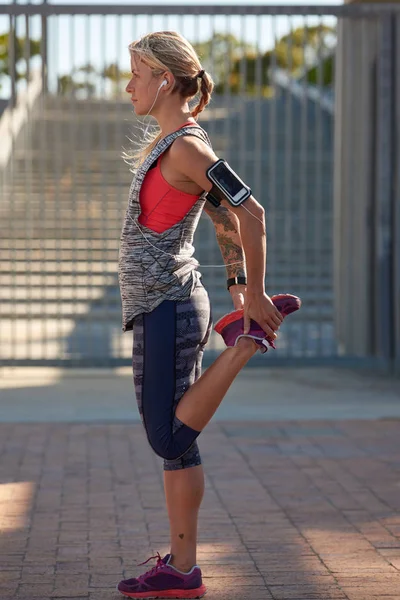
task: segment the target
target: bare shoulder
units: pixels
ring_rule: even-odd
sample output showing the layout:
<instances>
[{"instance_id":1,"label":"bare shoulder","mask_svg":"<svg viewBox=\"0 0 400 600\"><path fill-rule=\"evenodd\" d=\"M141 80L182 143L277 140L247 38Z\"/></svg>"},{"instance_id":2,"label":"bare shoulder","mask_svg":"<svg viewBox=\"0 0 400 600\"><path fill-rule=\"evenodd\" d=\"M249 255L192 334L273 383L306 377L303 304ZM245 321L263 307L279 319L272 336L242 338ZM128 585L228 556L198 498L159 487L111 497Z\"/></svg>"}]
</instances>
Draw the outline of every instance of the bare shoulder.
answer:
<instances>
[{"instance_id":1,"label":"bare shoulder","mask_svg":"<svg viewBox=\"0 0 400 600\"><path fill-rule=\"evenodd\" d=\"M210 157L214 163L217 158L211 147L206 142L195 136L189 134L180 136L175 140L171 146L170 153L179 159L185 158L189 154L190 158L197 157Z\"/></svg>"},{"instance_id":2,"label":"bare shoulder","mask_svg":"<svg viewBox=\"0 0 400 600\"><path fill-rule=\"evenodd\" d=\"M207 143L194 136L179 136L173 143L170 149L170 156L173 167L178 173L184 176L189 180L196 183L202 190L211 191L212 185L206 174L207 169L219 159ZM222 216L226 218L226 209L234 213L241 218L246 218L248 213L240 206L236 207L229 204L226 200L222 200L221 206L221 210L213 211L211 216L217 219ZM246 207L254 214L261 215L263 209L252 195L245 201Z\"/></svg>"},{"instance_id":3,"label":"bare shoulder","mask_svg":"<svg viewBox=\"0 0 400 600\"><path fill-rule=\"evenodd\" d=\"M192 135L185 135L177 138L172 144L169 152L171 161L173 165L174 169L186 176L191 180L197 183L204 190L211 190L211 184L206 175L206 170L219 159L208 144L202 140Z\"/></svg>"}]
</instances>

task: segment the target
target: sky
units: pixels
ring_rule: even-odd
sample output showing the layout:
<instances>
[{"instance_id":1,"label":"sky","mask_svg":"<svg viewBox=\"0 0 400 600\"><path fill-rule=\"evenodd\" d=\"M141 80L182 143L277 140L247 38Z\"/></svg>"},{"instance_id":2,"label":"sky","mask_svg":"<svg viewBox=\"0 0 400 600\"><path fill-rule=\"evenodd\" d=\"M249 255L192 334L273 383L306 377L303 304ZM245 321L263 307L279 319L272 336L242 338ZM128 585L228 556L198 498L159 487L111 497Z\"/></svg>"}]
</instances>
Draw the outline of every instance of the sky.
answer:
<instances>
[{"instance_id":1,"label":"sky","mask_svg":"<svg viewBox=\"0 0 400 600\"><path fill-rule=\"evenodd\" d=\"M198 16L185 15L180 21L173 15L152 17L127 15L117 17L110 15L105 17L94 15L89 17L62 15L49 17L49 68L52 82L56 75L69 74L72 70L89 62L100 70L104 65L117 62L122 70L129 71L129 54L127 47L130 42L151 30L170 29L179 31L193 43L210 39L213 30L224 32L231 32L238 38L250 43L256 43L261 53L274 46L274 38L278 38L287 33L293 27L323 23L335 26L335 17L271 16L256 17L248 16L244 18L236 16L231 17L202 15ZM307 3L302 0L275 0L274 4L295 6L308 5L321 5L325 6L342 4L342 1L316 0ZM31 37L40 38L40 18L35 16L31 18ZM222 0L218 2L211 0L202 0L201 4L235 5L244 3L243 0ZM151 3L160 6L161 11L163 5L183 5L192 4L185 0L177 0L173 2L158 0ZM8 31L8 17L2 16L0 8L0 34ZM23 15L17 22L17 34L23 38L25 32ZM3 77L0 97L7 97L9 93L9 86ZM269 5L263 0L253 0L247 4L258 5ZM62 0L51 4L81 4L70 0ZM84 4L110 4L110 2L92 2L88 1ZM146 4L142 2L131 1L128 5ZM22 5L27 2L17 2Z\"/></svg>"}]
</instances>

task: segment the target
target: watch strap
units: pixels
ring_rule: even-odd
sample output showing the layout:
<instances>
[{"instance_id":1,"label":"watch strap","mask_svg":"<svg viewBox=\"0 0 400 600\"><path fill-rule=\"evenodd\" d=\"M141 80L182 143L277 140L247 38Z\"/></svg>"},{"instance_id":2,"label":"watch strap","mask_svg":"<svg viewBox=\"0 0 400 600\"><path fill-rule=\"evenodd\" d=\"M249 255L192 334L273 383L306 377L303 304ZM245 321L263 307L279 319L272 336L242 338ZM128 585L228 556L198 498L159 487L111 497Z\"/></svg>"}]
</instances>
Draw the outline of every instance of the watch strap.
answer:
<instances>
[{"instance_id":1,"label":"watch strap","mask_svg":"<svg viewBox=\"0 0 400 600\"><path fill-rule=\"evenodd\" d=\"M243 285L247 285L247 281L246 277L242 276L238 276L236 277L228 278L227 281L227 287L228 291L229 289L232 285L238 285L236 284Z\"/></svg>"}]
</instances>

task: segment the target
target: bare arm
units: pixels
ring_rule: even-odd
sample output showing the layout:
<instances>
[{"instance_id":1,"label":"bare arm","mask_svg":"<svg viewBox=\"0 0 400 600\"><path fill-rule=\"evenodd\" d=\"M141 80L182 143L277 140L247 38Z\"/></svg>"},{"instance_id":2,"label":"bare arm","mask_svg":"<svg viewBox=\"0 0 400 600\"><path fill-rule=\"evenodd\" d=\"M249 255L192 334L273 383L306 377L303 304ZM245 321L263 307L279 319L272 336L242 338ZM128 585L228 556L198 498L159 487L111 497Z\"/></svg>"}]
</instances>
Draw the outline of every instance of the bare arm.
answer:
<instances>
[{"instance_id":1,"label":"bare arm","mask_svg":"<svg viewBox=\"0 0 400 600\"><path fill-rule=\"evenodd\" d=\"M264 213L263 209L252 195L245 202L246 210L242 206L234 207L224 202L224 207L237 217L247 273L247 293L245 305L245 332L249 328L250 318L256 320L271 338L276 338L275 332L282 321L281 315L265 292L266 256L266 234ZM205 174L207 169L219 159L207 144L191 136L182 136L175 140L170 149L170 156L174 161L176 168L206 191L210 191L212 185Z\"/></svg>"},{"instance_id":2,"label":"bare arm","mask_svg":"<svg viewBox=\"0 0 400 600\"><path fill-rule=\"evenodd\" d=\"M226 268L227 278L238 277L242 277L246 275L246 270L245 261L240 232L240 225L237 216L226 208L222 206L216 207L206 201L204 209L214 224L217 239ZM235 309L240 309L244 307L245 296L246 292L246 285L242 284L236 284L229 287L229 291Z\"/></svg>"},{"instance_id":3,"label":"bare arm","mask_svg":"<svg viewBox=\"0 0 400 600\"><path fill-rule=\"evenodd\" d=\"M223 206L215 207L207 201L204 210L213 222L215 228L217 241L219 245L224 262L226 266L227 278L242 276L246 276L245 262L240 233L240 227L239 220L236 215Z\"/></svg>"}]
</instances>

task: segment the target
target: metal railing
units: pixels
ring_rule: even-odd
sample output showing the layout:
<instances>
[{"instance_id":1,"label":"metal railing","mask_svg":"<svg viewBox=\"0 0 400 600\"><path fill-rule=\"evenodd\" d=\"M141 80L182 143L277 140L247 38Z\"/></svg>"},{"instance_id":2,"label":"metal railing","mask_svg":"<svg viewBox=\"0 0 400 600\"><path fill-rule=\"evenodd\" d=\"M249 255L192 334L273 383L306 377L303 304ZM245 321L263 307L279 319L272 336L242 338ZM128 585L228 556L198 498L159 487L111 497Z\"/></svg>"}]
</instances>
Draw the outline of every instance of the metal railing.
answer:
<instances>
[{"instance_id":1,"label":"metal railing","mask_svg":"<svg viewBox=\"0 0 400 600\"><path fill-rule=\"evenodd\" d=\"M8 119L19 110L34 69L40 69L44 89L34 107L27 110L17 133L5 120L11 149L1 171L0 354L3 364L112 365L130 362L131 335L121 333L121 317L117 275L118 243L131 175L120 154L138 125L124 90L129 72L128 43L152 30L171 29L179 31L195 46L204 67L212 74L217 86L211 103L198 121L209 132L216 154L225 157L251 186L255 196L266 209L268 241L267 293L291 292L303 298L303 309L288 319L281 328L278 353L267 362L319 363L359 359L365 364L375 356L365 348L353 352L340 325L340 309L334 298L346 293L344 279L333 275L343 269L343 256L335 256L335 245L343 243L334 206L335 189L350 189L349 173L341 177L337 143L350 140L340 126L349 98L340 103L337 91L345 78L362 76L380 98L386 86L367 69L361 76L357 70L358 46L346 44L346 63L350 72L344 73L337 57L343 52L343 27L357 30L366 49L372 39L380 50L379 33L384 19L399 19L399 5L297 6L208 6L0 4L0 32L8 33L9 77L3 77L11 98ZM233 308L225 287L225 269L200 268L213 305L214 320ZM196 255L202 265L222 262L211 222L203 215L196 236ZM368 176L374 158L354 171L357 181ZM371 118L370 98L360 97L359 113ZM208 351L210 357L222 347L216 335L211 338ZM372 239L366 223L356 239ZM349 209L354 220L359 204Z\"/></svg>"}]
</instances>

